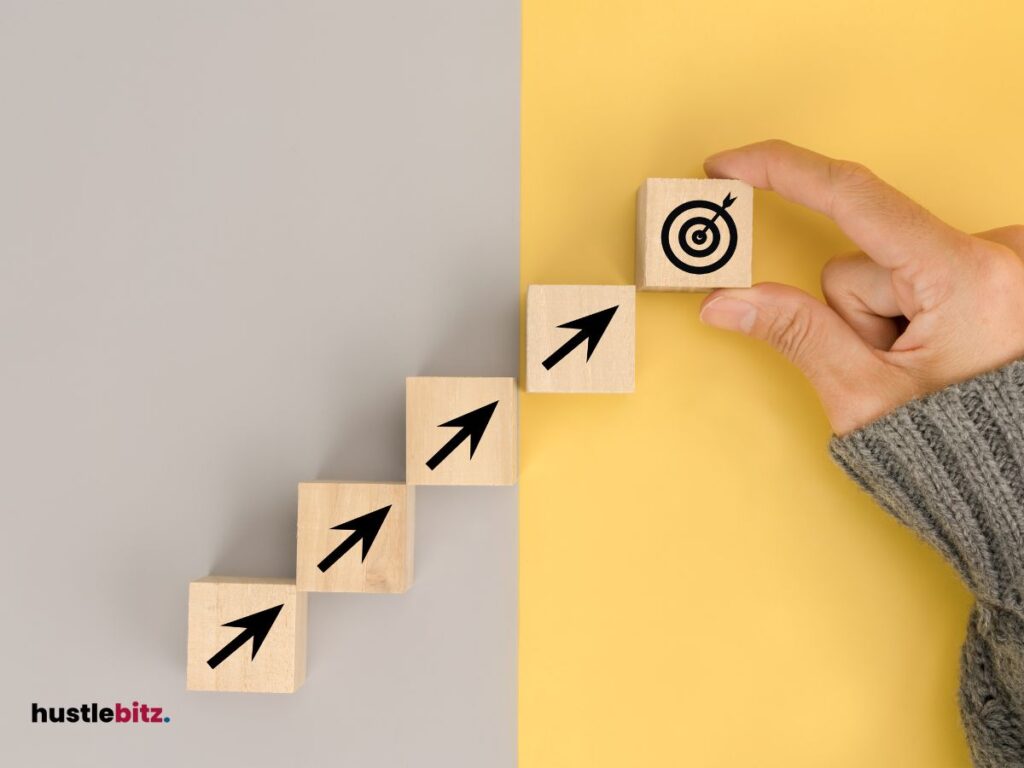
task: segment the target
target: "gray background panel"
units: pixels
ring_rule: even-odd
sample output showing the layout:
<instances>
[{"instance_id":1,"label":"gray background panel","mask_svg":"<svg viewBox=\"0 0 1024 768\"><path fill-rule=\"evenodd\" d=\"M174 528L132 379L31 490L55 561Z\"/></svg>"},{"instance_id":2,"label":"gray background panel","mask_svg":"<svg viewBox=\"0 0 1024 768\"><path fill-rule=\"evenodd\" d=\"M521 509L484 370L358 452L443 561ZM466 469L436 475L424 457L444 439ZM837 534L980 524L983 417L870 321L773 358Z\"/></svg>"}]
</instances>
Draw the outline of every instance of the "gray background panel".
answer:
<instances>
[{"instance_id":1,"label":"gray background panel","mask_svg":"<svg viewBox=\"0 0 1024 768\"><path fill-rule=\"evenodd\" d=\"M403 478L405 375L515 375L518 355L518 140L519 4L501 0L447 0L435 3L227 2L2 2L0 6L0 480L5 580L1 731L10 764L501 766L516 762L516 489L424 488L417 491L416 584L406 596L311 595L308 681L295 696L186 693L184 679L187 582L205 574L293 576L296 483L305 479L391 480ZM134 701L163 706L172 720L167 726L31 726L30 702L53 706Z\"/></svg>"}]
</instances>

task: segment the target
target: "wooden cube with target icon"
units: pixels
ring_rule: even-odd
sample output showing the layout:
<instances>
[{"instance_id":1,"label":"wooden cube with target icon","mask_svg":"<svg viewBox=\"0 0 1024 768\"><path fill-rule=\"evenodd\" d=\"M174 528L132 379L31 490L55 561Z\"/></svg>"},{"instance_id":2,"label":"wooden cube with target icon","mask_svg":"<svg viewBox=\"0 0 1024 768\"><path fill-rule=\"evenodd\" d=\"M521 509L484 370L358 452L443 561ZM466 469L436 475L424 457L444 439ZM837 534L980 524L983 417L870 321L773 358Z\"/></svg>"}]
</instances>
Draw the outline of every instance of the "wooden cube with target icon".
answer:
<instances>
[{"instance_id":1,"label":"wooden cube with target icon","mask_svg":"<svg viewBox=\"0 0 1024 768\"><path fill-rule=\"evenodd\" d=\"M406 482L412 485L511 485L516 483L518 458L518 411L515 379L499 377L413 377L407 379L406 408Z\"/></svg>"},{"instance_id":2,"label":"wooden cube with target icon","mask_svg":"<svg viewBox=\"0 0 1024 768\"><path fill-rule=\"evenodd\" d=\"M725 179L672 179L650 178L639 188L637 199L636 284L641 290L703 291L724 287L749 287L751 283L753 191L747 183Z\"/></svg>"},{"instance_id":3,"label":"wooden cube with target icon","mask_svg":"<svg viewBox=\"0 0 1024 768\"><path fill-rule=\"evenodd\" d=\"M579 285L530 285L527 295L526 355L526 388L528 392L568 392L623 393L633 392L635 385L635 339L636 333L635 286Z\"/></svg>"},{"instance_id":4,"label":"wooden cube with target icon","mask_svg":"<svg viewBox=\"0 0 1024 768\"><path fill-rule=\"evenodd\" d=\"M296 691L304 682L306 671L307 595L298 591L294 579L244 578L209 576L189 583L186 686L188 690L289 693Z\"/></svg>"},{"instance_id":5,"label":"wooden cube with target icon","mask_svg":"<svg viewBox=\"0 0 1024 768\"><path fill-rule=\"evenodd\" d=\"M411 587L413 576L414 489L399 483L304 482L298 487L297 559L297 586L300 591L400 593Z\"/></svg>"}]
</instances>

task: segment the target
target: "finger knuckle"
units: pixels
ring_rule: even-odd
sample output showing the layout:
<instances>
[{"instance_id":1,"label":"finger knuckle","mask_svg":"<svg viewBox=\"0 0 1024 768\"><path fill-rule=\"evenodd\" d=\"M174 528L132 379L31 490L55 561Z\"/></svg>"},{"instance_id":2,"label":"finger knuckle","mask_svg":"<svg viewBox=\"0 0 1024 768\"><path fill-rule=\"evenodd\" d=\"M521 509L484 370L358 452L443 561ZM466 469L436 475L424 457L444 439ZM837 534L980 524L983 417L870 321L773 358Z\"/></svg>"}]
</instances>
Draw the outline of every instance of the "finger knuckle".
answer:
<instances>
[{"instance_id":1,"label":"finger knuckle","mask_svg":"<svg viewBox=\"0 0 1024 768\"><path fill-rule=\"evenodd\" d=\"M798 305L776 313L770 319L766 329L766 340L790 360L796 361L808 353L812 336L813 319L811 310L807 306Z\"/></svg>"},{"instance_id":2,"label":"finger knuckle","mask_svg":"<svg viewBox=\"0 0 1024 768\"><path fill-rule=\"evenodd\" d=\"M856 190L872 186L877 180L876 175L867 167L860 163L846 160L832 159L829 163L828 168L830 181L834 187L849 190Z\"/></svg>"},{"instance_id":3,"label":"finger knuckle","mask_svg":"<svg viewBox=\"0 0 1024 768\"><path fill-rule=\"evenodd\" d=\"M880 184L877 176L864 165L852 161L831 159L828 163L828 185L831 192L831 198L827 204L827 213L834 218L842 214L844 210L855 209L865 205L871 205L878 196Z\"/></svg>"},{"instance_id":4,"label":"finger knuckle","mask_svg":"<svg viewBox=\"0 0 1024 768\"><path fill-rule=\"evenodd\" d=\"M1024 286L1024 267L1019 256L1009 247L991 243L977 243L975 253L976 274L979 290L986 296L993 297L1011 293L1018 302L1021 298L1020 294Z\"/></svg>"},{"instance_id":5,"label":"finger knuckle","mask_svg":"<svg viewBox=\"0 0 1024 768\"><path fill-rule=\"evenodd\" d=\"M846 256L837 256L830 259L824 266L821 273L820 282L822 291L827 300L838 298L842 293L842 288L848 275L851 262L851 258Z\"/></svg>"}]
</instances>

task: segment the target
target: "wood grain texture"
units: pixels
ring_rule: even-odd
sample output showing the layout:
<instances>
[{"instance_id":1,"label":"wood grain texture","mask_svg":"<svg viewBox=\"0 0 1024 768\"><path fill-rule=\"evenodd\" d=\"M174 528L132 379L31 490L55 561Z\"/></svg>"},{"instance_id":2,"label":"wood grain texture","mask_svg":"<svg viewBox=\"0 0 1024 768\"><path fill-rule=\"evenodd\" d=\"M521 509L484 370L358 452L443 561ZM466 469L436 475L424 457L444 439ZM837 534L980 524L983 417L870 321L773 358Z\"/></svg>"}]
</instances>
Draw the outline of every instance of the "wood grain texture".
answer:
<instances>
[{"instance_id":1,"label":"wood grain texture","mask_svg":"<svg viewBox=\"0 0 1024 768\"><path fill-rule=\"evenodd\" d=\"M635 390L636 306L635 286L569 285L530 285L527 295L526 352L526 388L528 392L628 393ZM558 327L563 324L616 306L615 311L588 361L587 355L588 343L584 341L548 370L542 362L577 335L577 330Z\"/></svg>"},{"instance_id":2,"label":"wood grain texture","mask_svg":"<svg viewBox=\"0 0 1024 768\"><path fill-rule=\"evenodd\" d=\"M188 690L289 693L296 691L304 683L306 672L307 596L297 590L295 580L209 576L190 583L189 590L186 686ZM283 605L254 660L251 640L212 670L206 661L245 630L222 625L278 605Z\"/></svg>"},{"instance_id":3,"label":"wood grain texture","mask_svg":"<svg viewBox=\"0 0 1024 768\"><path fill-rule=\"evenodd\" d=\"M413 578L414 508L414 489L399 483L306 482L298 485L297 559L297 586L300 591L333 592L368 592L401 593L411 586ZM391 506L364 559L362 557L363 541L359 541L324 572L317 567L324 558L354 533L350 530L334 530L333 527L387 506Z\"/></svg>"},{"instance_id":4,"label":"wood grain texture","mask_svg":"<svg viewBox=\"0 0 1024 768\"><path fill-rule=\"evenodd\" d=\"M749 185L739 181L724 179L652 179L645 180L637 193L636 262L636 284L642 290L705 291L721 287L750 287L752 278L752 237L753 191ZM735 253L721 268L707 274L692 274L677 267L666 257L662 244L662 228L668 216L678 206L691 200L707 200L719 206L727 195L737 198L727 210L736 225L737 237ZM713 262L722 247L704 258L687 257L682 260L697 265ZM704 209L680 216L677 222L681 223L690 216L712 216ZM672 229L673 249L679 254L678 225Z\"/></svg>"},{"instance_id":5,"label":"wood grain texture","mask_svg":"<svg viewBox=\"0 0 1024 768\"><path fill-rule=\"evenodd\" d=\"M407 379L406 404L406 481L411 485L511 485L516 482L518 462L518 397L515 379L500 377L415 377ZM468 438L432 471L426 464L458 432L459 428L438 426L496 401L497 405L473 456L471 456Z\"/></svg>"}]
</instances>

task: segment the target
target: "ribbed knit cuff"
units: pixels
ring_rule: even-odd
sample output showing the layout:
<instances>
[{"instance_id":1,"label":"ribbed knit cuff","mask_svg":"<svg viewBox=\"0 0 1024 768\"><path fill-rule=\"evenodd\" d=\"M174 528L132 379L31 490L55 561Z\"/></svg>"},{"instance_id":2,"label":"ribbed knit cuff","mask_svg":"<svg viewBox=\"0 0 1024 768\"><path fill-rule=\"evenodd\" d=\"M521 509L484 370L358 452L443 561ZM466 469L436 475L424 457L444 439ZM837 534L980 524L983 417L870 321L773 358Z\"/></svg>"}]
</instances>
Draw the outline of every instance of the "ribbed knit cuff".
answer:
<instances>
[{"instance_id":1,"label":"ribbed knit cuff","mask_svg":"<svg viewBox=\"0 0 1024 768\"><path fill-rule=\"evenodd\" d=\"M907 404L849 435L833 438L829 449L836 462L887 510L942 553L956 569L979 600L1020 611L1024 569L1024 361L1019 361Z\"/></svg>"}]
</instances>

